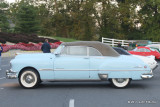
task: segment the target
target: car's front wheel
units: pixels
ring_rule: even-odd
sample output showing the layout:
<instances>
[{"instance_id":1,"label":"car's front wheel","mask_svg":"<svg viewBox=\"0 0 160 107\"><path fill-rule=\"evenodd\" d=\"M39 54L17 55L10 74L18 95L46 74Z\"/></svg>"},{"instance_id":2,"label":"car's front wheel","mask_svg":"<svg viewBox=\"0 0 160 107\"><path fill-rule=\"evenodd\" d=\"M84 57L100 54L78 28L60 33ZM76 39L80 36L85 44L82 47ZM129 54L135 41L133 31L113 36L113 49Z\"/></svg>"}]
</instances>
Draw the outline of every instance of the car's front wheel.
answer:
<instances>
[{"instance_id":1,"label":"car's front wheel","mask_svg":"<svg viewBox=\"0 0 160 107\"><path fill-rule=\"evenodd\" d=\"M130 83L131 79L127 78L114 78L110 79L111 82L114 87L119 88L123 88L127 87Z\"/></svg>"},{"instance_id":2,"label":"car's front wheel","mask_svg":"<svg viewBox=\"0 0 160 107\"><path fill-rule=\"evenodd\" d=\"M31 69L27 69L23 71L22 72L19 77L19 82L22 87L30 89L28 88L34 88L38 86L40 82L40 78L38 74L35 70Z\"/></svg>"}]
</instances>

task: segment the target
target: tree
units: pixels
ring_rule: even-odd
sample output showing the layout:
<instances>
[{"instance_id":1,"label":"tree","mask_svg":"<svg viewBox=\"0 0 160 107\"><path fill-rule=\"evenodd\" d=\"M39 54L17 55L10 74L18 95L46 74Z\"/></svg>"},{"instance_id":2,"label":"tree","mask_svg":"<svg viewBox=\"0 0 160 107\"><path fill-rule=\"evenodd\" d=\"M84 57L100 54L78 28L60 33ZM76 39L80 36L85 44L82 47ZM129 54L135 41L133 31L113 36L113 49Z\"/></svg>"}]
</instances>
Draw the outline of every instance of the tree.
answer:
<instances>
[{"instance_id":1,"label":"tree","mask_svg":"<svg viewBox=\"0 0 160 107\"><path fill-rule=\"evenodd\" d=\"M122 38L121 35L122 35L120 31L121 28L118 17L119 15L118 11L118 7L117 7L116 3L112 3L112 0L95 0L94 16L95 19L97 23L96 22L97 26L99 32L98 32L100 36L99 35L99 39L100 41L102 37L115 38Z\"/></svg>"},{"instance_id":2,"label":"tree","mask_svg":"<svg viewBox=\"0 0 160 107\"><path fill-rule=\"evenodd\" d=\"M158 0L143 0L140 2L141 10L140 9L139 14L141 21L141 29L144 36L143 35L143 39L147 39L155 41L160 41L160 1Z\"/></svg>"},{"instance_id":3,"label":"tree","mask_svg":"<svg viewBox=\"0 0 160 107\"><path fill-rule=\"evenodd\" d=\"M15 25L16 23L15 32L16 32L28 34L37 33L39 31L40 27L39 21L38 19L37 8L29 3L29 2L26 1L28 0L22 0L22 1L18 3L18 7L15 16L16 14L16 21Z\"/></svg>"},{"instance_id":4,"label":"tree","mask_svg":"<svg viewBox=\"0 0 160 107\"><path fill-rule=\"evenodd\" d=\"M1 0L0 3L0 30L3 32L8 32L9 28L9 24L8 13L9 4L7 3L3 0Z\"/></svg>"},{"instance_id":5,"label":"tree","mask_svg":"<svg viewBox=\"0 0 160 107\"><path fill-rule=\"evenodd\" d=\"M136 0L138 1L133 0L21 0L21 1L10 5L10 9L11 15L10 17L15 24L16 24L15 31L23 33L37 33L39 30L39 34L44 35L51 35L82 40L93 40L94 36L96 39L98 36L100 41L102 36L103 37L123 39L150 39L156 41L160 40L160 0ZM137 11L137 7L141 7L138 9ZM1 17L6 15L0 15ZM2 19L7 19L6 17ZM41 29L38 27L41 26Z\"/></svg>"}]
</instances>

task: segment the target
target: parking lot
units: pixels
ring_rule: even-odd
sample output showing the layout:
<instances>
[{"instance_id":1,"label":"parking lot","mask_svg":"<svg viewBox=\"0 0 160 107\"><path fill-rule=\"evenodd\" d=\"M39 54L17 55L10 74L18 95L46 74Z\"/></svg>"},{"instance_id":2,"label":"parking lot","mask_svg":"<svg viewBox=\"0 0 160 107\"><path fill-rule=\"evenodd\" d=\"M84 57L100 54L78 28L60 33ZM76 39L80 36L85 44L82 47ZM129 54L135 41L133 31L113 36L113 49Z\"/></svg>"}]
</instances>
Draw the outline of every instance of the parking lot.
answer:
<instances>
[{"instance_id":1,"label":"parking lot","mask_svg":"<svg viewBox=\"0 0 160 107\"><path fill-rule=\"evenodd\" d=\"M45 82L41 84L38 88L34 89L25 89L21 88L19 84L17 79L6 79L5 76L5 70L10 69L9 65L9 61L13 58L9 57L4 57L6 58L2 58L2 69L0 72L0 107L108 107L106 106L113 107L128 107L126 106L133 107L139 106L144 107L159 107L160 103L160 66L157 68L153 71L154 75L154 78L146 80L138 81L132 81L130 86L128 88L122 89L116 89L112 87L111 86L109 82L55 82L49 83L51 82ZM160 61L158 61L159 65L160 65Z\"/></svg>"}]
</instances>

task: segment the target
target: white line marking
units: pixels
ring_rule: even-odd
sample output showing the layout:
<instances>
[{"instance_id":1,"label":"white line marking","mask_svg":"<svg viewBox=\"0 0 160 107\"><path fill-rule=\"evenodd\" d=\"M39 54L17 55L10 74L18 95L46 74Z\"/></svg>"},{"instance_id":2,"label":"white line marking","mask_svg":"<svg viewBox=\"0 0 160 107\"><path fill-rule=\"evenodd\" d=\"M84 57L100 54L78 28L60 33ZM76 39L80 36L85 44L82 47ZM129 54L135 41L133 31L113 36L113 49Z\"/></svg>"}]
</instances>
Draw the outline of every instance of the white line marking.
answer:
<instances>
[{"instance_id":1,"label":"white line marking","mask_svg":"<svg viewBox=\"0 0 160 107\"><path fill-rule=\"evenodd\" d=\"M0 79L5 79L7 77L3 77L1 78Z\"/></svg>"},{"instance_id":2,"label":"white line marking","mask_svg":"<svg viewBox=\"0 0 160 107\"><path fill-rule=\"evenodd\" d=\"M74 107L74 99L70 99L69 103L69 107Z\"/></svg>"}]
</instances>

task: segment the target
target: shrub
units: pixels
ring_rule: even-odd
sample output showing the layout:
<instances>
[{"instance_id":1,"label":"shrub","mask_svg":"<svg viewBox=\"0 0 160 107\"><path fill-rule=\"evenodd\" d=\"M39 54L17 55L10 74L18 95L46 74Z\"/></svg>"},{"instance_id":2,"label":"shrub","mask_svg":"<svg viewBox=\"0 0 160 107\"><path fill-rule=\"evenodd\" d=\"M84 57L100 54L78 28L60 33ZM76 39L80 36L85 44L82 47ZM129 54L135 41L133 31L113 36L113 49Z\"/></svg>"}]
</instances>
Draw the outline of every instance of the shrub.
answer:
<instances>
[{"instance_id":1,"label":"shrub","mask_svg":"<svg viewBox=\"0 0 160 107\"><path fill-rule=\"evenodd\" d=\"M24 43L18 43L14 45L10 45L2 44L3 50L3 52L6 52L12 49L19 49L28 51L32 51L41 50L42 43L35 44L31 43L28 44ZM61 45L61 42L57 42L55 43L50 43L52 49L54 49L58 47L59 45L60 43Z\"/></svg>"},{"instance_id":2,"label":"shrub","mask_svg":"<svg viewBox=\"0 0 160 107\"><path fill-rule=\"evenodd\" d=\"M4 39L0 37L0 43L6 44L4 43L6 43L5 39Z\"/></svg>"},{"instance_id":3,"label":"shrub","mask_svg":"<svg viewBox=\"0 0 160 107\"><path fill-rule=\"evenodd\" d=\"M45 42L43 41L47 38L39 37L35 34L28 35L24 34L9 33L6 33L0 32L0 38L2 38L4 42L5 41L12 42L13 43L17 43L21 42L26 43L32 42L34 43ZM49 42L55 43L53 42L59 42L59 40L49 39Z\"/></svg>"}]
</instances>

